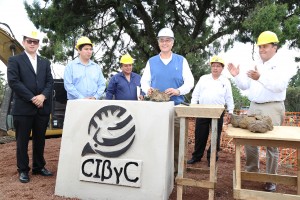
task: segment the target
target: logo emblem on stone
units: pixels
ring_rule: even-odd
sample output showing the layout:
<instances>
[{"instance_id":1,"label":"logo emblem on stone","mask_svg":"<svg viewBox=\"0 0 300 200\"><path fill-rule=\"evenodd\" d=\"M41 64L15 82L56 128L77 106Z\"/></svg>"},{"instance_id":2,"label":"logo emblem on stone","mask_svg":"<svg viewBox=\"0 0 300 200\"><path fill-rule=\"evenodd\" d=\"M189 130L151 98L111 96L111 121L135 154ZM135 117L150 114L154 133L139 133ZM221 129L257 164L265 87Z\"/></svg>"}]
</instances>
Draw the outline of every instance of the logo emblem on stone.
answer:
<instances>
[{"instance_id":1,"label":"logo emblem on stone","mask_svg":"<svg viewBox=\"0 0 300 200\"><path fill-rule=\"evenodd\" d=\"M132 115L124 108L120 106L114 105L111 105L100 108L94 115L91 119L89 124L88 129L89 140L83 149L82 154L80 155L84 156L88 154L98 154L110 158L114 158L118 157L126 152L130 148L134 141L135 137L135 124Z\"/></svg>"}]
</instances>

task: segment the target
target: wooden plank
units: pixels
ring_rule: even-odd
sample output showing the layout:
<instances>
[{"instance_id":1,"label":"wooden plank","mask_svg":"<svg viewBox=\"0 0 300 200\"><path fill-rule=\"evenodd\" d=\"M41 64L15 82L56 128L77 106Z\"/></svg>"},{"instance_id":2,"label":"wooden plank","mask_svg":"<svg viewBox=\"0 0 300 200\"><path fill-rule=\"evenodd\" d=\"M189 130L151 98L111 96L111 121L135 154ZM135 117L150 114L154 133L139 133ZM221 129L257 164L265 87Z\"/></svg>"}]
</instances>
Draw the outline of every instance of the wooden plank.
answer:
<instances>
[{"instance_id":1,"label":"wooden plank","mask_svg":"<svg viewBox=\"0 0 300 200\"><path fill-rule=\"evenodd\" d=\"M235 168L236 172L236 185L237 189L241 189L241 147L240 145L236 145L236 158L235 156L236 162Z\"/></svg>"},{"instance_id":2,"label":"wooden plank","mask_svg":"<svg viewBox=\"0 0 300 200\"><path fill-rule=\"evenodd\" d=\"M221 105L207 105L193 104L189 105L191 106L179 105L175 106L175 113L177 117L190 117L209 118L219 118L223 112L225 108Z\"/></svg>"},{"instance_id":3,"label":"wooden plank","mask_svg":"<svg viewBox=\"0 0 300 200\"><path fill-rule=\"evenodd\" d=\"M228 125L227 132L229 137L238 138L249 139L268 140L290 141L300 142L300 127L286 126L274 126L274 129L265 133L253 133L246 129L236 128L235 129L232 125Z\"/></svg>"},{"instance_id":4,"label":"wooden plank","mask_svg":"<svg viewBox=\"0 0 300 200\"><path fill-rule=\"evenodd\" d=\"M198 168L192 167L188 167L186 168L188 172L198 173L205 174L209 174L210 172L209 168L204 169L206 168Z\"/></svg>"},{"instance_id":5,"label":"wooden plank","mask_svg":"<svg viewBox=\"0 0 300 200\"><path fill-rule=\"evenodd\" d=\"M181 178L183 177L184 166L185 158L184 160L185 154L184 156L185 150L185 142L187 138L185 138L186 134L185 135L186 129L186 127L185 118L180 118L180 128L179 145L178 163L178 177Z\"/></svg>"},{"instance_id":6,"label":"wooden plank","mask_svg":"<svg viewBox=\"0 0 300 200\"><path fill-rule=\"evenodd\" d=\"M177 185L185 186L198 187L210 189L214 189L216 186L216 182L212 182L204 180L198 181L194 179L184 178L176 178L176 181Z\"/></svg>"},{"instance_id":7,"label":"wooden plank","mask_svg":"<svg viewBox=\"0 0 300 200\"><path fill-rule=\"evenodd\" d=\"M182 200L183 188L183 186L178 186L177 184L177 200Z\"/></svg>"},{"instance_id":8,"label":"wooden plank","mask_svg":"<svg viewBox=\"0 0 300 200\"><path fill-rule=\"evenodd\" d=\"M209 179L212 183L215 179L216 173L216 152L217 134L217 119L212 119L211 130L211 147L210 164L210 177Z\"/></svg>"},{"instance_id":9,"label":"wooden plank","mask_svg":"<svg viewBox=\"0 0 300 200\"><path fill-rule=\"evenodd\" d=\"M259 173L253 172L243 172L245 171L241 172L241 179L243 180L260 182L264 183L265 182L270 182L280 184L295 186L297 185L297 177L295 176L284 175L274 174Z\"/></svg>"},{"instance_id":10,"label":"wooden plank","mask_svg":"<svg viewBox=\"0 0 300 200\"><path fill-rule=\"evenodd\" d=\"M207 199L211 200L214 200L214 190L213 189L209 189L209 198Z\"/></svg>"},{"instance_id":11,"label":"wooden plank","mask_svg":"<svg viewBox=\"0 0 300 200\"><path fill-rule=\"evenodd\" d=\"M233 188L240 189L242 188L237 188L236 177L236 172L237 171L233 170Z\"/></svg>"},{"instance_id":12,"label":"wooden plank","mask_svg":"<svg viewBox=\"0 0 300 200\"><path fill-rule=\"evenodd\" d=\"M184 165L185 159L185 142L187 138L185 138L186 136L185 131L186 133L186 119L184 118L180 118L180 131L179 146L178 163L178 173L176 178L177 188L177 200L182 200L183 190L183 185L178 184L177 180L179 180L183 178L184 170L185 163Z\"/></svg>"},{"instance_id":13,"label":"wooden plank","mask_svg":"<svg viewBox=\"0 0 300 200\"><path fill-rule=\"evenodd\" d=\"M289 194L275 193L271 192L259 191L243 189L235 189L234 187L234 199L242 199L261 200L265 200L269 199L276 200L300 200L300 196L296 195Z\"/></svg>"},{"instance_id":14,"label":"wooden plank","mask_svg":"<svg viewBox=\"0 0 300 200\"><path fill-rule=\"evenodd\" d=\"M217 139L217 131L218 119L212 119L211 128L211 147L210 164L210 179L209 177L210 182L216 182L217 178L216 167L216 157ZM213 200L214 198L214 191L213 189L209 189L209 200Z\"/></svg>"},{"instance_id":15,"label":"wooden plank","mask_svg":"<svg viewBox=\"0 0 300 200\"><path fill-rule=\"evenodd\" d=\"M186 148L188 145L188 126L189 128L188 120L189 122L188 118L185 118L185 141L184 156L184 166L183 171L184 169L183 173L183 177L185 176L187 167L187 157L186 159L187 152L187 148Z\"/></svg>"},{"instance_id":16,"label":"wooden plank","mask_svg":"<svg viewBox=\"0 0 300 200\"><path fill-rule=\"evenodd\" d=\"M300 149L298 146L297 151L297 194L300 195Z\"/></svg>"},{"instance_id":17,"label":"wooden plank","mask_svg":"<svg viewBox=\"0 0 300 200\"><path fill-rule=\"evenodd\" d=\"M270 139L266 140L256 139L249 139L235 138L234 141L236 145L243 145L260 146L266 146L266 144L270 147L279 147L294 148L298 148L300 144L296 141L278 140L274 140ZM300 138L300 133L299 136Z\"/></svg>"}]
</instances>

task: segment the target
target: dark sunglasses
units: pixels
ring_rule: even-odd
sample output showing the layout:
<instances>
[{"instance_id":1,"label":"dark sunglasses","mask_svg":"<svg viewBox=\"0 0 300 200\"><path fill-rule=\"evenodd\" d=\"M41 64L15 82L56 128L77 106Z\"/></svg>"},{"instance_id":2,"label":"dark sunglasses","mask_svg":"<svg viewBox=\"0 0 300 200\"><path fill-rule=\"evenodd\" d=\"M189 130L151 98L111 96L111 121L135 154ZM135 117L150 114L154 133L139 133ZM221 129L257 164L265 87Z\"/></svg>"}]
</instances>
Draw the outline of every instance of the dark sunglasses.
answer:
<instances>
[{"instance_id":1,"label":"dark sunglasses","mask_svg":"<svg viewBox=\"0 0 300 200\"><path fill-rule=\"evenodd\" d=\"M27 44L31 44L38 45L39 43L39 41L37 40L30 40L28 39L26 40Z\"/></svg>"}]
</instances>

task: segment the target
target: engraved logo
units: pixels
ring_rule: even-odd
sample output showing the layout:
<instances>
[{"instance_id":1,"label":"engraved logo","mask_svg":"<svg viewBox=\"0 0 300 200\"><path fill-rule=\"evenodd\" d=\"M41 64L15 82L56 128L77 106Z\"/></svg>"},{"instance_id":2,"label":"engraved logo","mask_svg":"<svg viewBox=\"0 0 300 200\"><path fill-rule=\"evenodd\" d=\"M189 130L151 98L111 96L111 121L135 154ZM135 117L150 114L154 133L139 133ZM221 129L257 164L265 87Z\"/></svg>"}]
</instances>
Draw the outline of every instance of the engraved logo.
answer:
<instances>
[{"instance_id":1,"label":"engraved logo","mask_svg":"<svg viewBox=\"0 0 300 200\"><path fill-rule=\"evenodd\" d=\"M125 108L115 105L110 105L100 108L94 115L91 119L88 128L89 140L85 146L83 150L81 155L84 156L88 154L97 154L101 155L105 157L114 158L118 157L126 152L130 148L134 141L135 137L135 124L132 116Z\"/></svg>"}]
</instances>

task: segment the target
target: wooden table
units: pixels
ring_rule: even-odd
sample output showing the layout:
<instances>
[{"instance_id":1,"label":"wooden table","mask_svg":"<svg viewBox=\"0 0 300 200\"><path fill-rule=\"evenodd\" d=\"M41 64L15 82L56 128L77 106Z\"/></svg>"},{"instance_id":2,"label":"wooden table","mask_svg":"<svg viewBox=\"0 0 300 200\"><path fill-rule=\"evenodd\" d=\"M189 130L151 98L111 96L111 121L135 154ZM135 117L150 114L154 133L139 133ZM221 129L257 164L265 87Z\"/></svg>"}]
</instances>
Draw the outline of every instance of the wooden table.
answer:
<instances>
[{"instance_id":1,"label":"wooden table","mask_svg":"<svg viewBox=\"0 0 300 200\"><path fill-rule=\"evenodd\" d=\"M224 106L214 105L206 105L192 104L189 106L181 105L175 106L175 110L176 116L180 118L180 135L179 146L178 169L178 173L176 178L177 188L177 199L182 200L183 186L187 186L207 188L209 189L209 200L214 199L214 191L216 183L216 153L217 131L217 121L220 117L224 110ZM210 172L209 181L205 180L196 180L192 179L184 178L186 171L186 161L185 157L186 153L186 149L188 132L187 131L188 129L186 117L207 118L212 118L211 139L211 150L210 167L209 174Z\"/></svg>"},{"instance_id":2,"label":"wooden table","mask_svg":"<svg viewBox=\"0 0 300 200\"><path fill-rule=\"evenodd\" d=\"M229 125L227 131L228 135L234 139L236 151L236 160L235 173L233 173L233 179L234 199L261 199L284 200L289 200L300 199L300 132L300 127L282 126L274 126L273 130L266 133L253 133L248 130L239 128L235 128ZM298 167L296 176L281 175L275 174L258 173L252 172L246 172L241 170L241 145L263 146L267 146L265 145L272 147L284 147L295 148L297 151L297 165ZM288 194L272 193L263 191L259 191L244 189L241 188L241 181L244 180L260 182L269 182L287 185L292 185L297 186L297 195Z\"/></svg>"}]
</instances>

